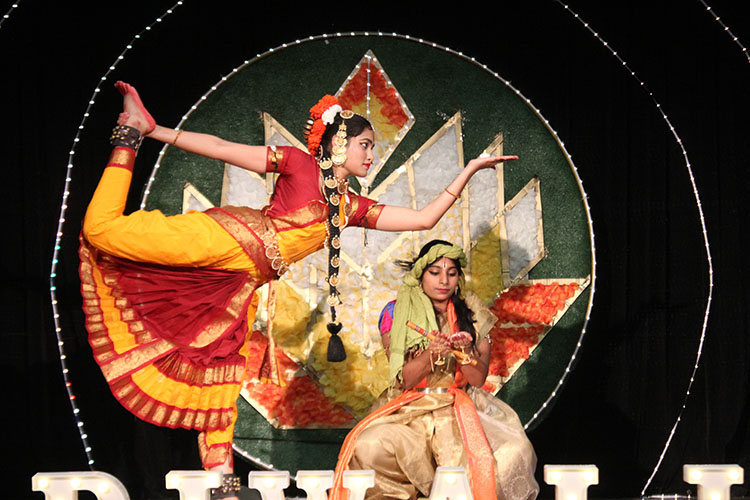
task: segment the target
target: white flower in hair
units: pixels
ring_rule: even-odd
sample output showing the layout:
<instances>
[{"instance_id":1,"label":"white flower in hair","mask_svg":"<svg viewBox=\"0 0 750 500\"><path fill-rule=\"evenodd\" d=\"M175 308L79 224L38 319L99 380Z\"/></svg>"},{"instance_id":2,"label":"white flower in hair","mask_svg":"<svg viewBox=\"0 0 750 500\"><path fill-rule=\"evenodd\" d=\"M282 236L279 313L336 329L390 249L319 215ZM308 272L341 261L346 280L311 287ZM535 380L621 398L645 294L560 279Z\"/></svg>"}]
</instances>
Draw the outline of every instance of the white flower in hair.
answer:
<instances>
[{"instance_id":1,"label":"white flower in hair","mask_svg":"<svg viewBox=\"0 0 750 500\"><path fill-rule=\"evenodd\" d=\"M343 108L337 104L328 108L321 116L322 121L326 125L332 124L337 114L341 112Z\"/></svg>"}]
</instances>

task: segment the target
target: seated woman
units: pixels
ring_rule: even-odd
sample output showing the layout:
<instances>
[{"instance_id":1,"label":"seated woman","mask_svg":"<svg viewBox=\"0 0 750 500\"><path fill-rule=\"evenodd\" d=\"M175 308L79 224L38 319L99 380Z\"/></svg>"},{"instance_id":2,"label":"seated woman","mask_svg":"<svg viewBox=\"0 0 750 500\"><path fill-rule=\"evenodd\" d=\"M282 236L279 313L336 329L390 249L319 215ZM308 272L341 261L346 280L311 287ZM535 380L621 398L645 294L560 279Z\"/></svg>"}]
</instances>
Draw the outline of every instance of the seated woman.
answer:
<instances>
[{"instance_id":1,"label":"seated woman","mask_svg":"<svg viewBox=\"0 0 750 500\"><path fill-rule=\"evenodd\" d=\"M385 349L390 361L391 388L387 395L388 402L363 419L347 436L339 456L332 499L347 498L340 485L344 469L372 469L376 471L375 486L367 491L367 499L395 498L412 499L419 495L429 496L436 466L462 466L467 469L474 499L526 500L535 498L540 488L534 478L536 456L517 415L508 405L481 389L488 372L491 350L489 332L497 318L473 295L463 296L465 255L461 248L444 241L434 240L423 247L417 259L402 264L408 271L395 301L386 306L379 322ZM432 341L405 326L408 320L434 334Z\"/></svg>"}]
</instances>

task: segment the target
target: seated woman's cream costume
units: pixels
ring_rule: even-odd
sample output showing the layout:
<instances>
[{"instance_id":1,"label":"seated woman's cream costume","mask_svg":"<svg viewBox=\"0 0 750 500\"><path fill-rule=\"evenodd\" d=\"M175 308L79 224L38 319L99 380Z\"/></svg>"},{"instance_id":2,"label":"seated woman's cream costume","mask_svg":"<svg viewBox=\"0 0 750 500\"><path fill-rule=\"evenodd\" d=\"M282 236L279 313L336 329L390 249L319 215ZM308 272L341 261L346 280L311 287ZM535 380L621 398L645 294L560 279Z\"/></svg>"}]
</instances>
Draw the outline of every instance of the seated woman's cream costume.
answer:
<instances>
[{"instance_id":1,"label":"seated woman's cream costume","mask_svg":"<svg viewBox=\"0 0 750 500\"><path fill-rule=\"evenodd\" d=\"M348 436L340 454L333 499L342 498L341 478L344 468L376 470L375 486L367 491L366 499L395 498L410 499L418 495L429 496L436 466L465 466L469 475L475 499L525 500L536 497L539 489L534 477L536 456L517 415L508 405L478 387L462 390L466 383L454 356L448 356L443 365L434 365L432 370L417 388L406 391L398 390L399 358L401 363L426 347L425 338L413 332L393 332L408 320L423 321L427 330L433 321L439 332L455 333L457 326L449 311L436 317L431 304L429 308L419 307L426 297L417 284L426 266L444 256L460 261L466 259L459 247L436 244L426 255L426 263L417 262L399 292L391 327L388 306L381 317L381 333L391 333L391 370L395 384L387 396L387 402L362 421ZM473 314L477 346L486 339L496 319L478 298L467 296L466 303ZM399 307L398 301L409 301L410 308ZM431 320L423 317L425 312L432 315ZM403 293L406 286L410 293Z\"/></svg>"}]
</instances>

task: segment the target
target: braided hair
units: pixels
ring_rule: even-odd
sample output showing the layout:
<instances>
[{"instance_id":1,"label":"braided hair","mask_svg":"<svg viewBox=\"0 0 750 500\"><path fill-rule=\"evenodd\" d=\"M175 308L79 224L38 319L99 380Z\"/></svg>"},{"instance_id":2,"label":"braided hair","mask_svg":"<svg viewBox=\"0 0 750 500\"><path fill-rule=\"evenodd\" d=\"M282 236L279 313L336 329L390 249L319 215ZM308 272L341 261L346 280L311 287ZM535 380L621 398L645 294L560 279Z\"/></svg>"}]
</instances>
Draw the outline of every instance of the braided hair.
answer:
<instances>
[{"instance_id":1,"label":"braided hair","mask_svg":"<svg viewBox=\"0 0 750 500\"><path fill-rule=\"evenodd\" d=\"M348 184L340 184L334 177L332 167L332 157L334 153L333 143L336 136L341 136L345 130L346 140L359 135L367 129L372 130L372 126L367 119L359 115L348 112L346 119L340 111L334 117L332 123L327 124L320 138L308 136L308 147L319 141L310 151L316 157L323 172L325 197L328 205L327 234L326 246L329 248L328 275L327 279L329 288L328 304L330 308L331 321L326 325L330 335L327 353L327 360L331 362L342 361L346 359L346 352L341 339L338 335L343 325L336 320L336 305L341 303L340 294L338 290L340 257L340 235L342 222L340 218L340 203L344 202ZM312 108L313 118L310 130L314 131L319 124Z\"/></svg>"}]
</instances>

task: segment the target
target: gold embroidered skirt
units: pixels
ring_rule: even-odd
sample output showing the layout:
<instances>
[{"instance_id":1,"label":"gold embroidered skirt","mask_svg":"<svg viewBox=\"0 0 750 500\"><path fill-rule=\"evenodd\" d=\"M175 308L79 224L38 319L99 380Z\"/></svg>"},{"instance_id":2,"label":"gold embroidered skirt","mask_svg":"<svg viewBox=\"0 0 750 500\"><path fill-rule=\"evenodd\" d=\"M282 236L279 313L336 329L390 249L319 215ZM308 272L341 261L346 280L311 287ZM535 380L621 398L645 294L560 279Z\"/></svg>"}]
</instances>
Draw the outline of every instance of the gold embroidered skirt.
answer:
<instances>
[{"instance_id":1,"label":"gold embroidered skirt","mask_svg":"<svg viewBox=\"0 0 750 500\"><path fill-rule=\"evenodd\" d=\"M454 395L448 394L426 394L425 396L378 420L363 430L357 440L353 457L349 464L349 469L372 469L376 471L375 487L368 490L365 498L372 500L389 498L410 499L419 494L428 497L436 466L467 466L467 459L453 406ZM517 415L508 405L480 389L474 389L469 393L474 401L481 424L494 455L497 497L501 500L523 500L535 498L540 490L534 476L536 456Z\"/></svg>"}]
</instances>

